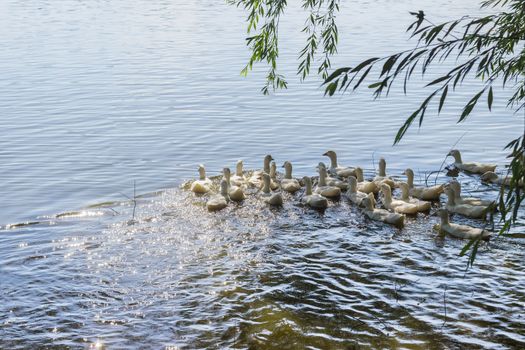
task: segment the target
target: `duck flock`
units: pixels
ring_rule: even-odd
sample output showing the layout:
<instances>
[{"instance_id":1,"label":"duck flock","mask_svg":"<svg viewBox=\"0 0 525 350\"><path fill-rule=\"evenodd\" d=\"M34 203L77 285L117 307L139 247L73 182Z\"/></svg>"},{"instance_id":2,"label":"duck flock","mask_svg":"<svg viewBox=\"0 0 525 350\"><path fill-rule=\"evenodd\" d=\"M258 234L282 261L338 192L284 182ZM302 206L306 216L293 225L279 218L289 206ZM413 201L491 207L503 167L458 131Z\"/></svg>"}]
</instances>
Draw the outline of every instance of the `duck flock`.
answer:
<instances>
[{"instance_id":1,"label":"duck flock","mask_svg":"<svg viewBox=\"0 0 525 350\"><path fill-rule=\"evenodd\" d=\"M447 183L428 187L414 185L414 172L407 168L403 173L406 177L406 182L396 181L386 173L386 162L384 158L379 159L378 174L369 181L364 179L362 167L347 167L339 165L335 151L329 151L323 154L331 160L329 168L321 161L317 168L319 176L313 178L306 176L299 180L292 176L292 163L286 160L282 166L285 171L283 176L277 173L277 166L271 155L265 155L262 170L244 171L242 159L236 163L236 172L232 175L229 168L224 168L218 194L212 190L217 186L207 175L204 165L199 166L199 179L189 183L189 189L196 194L211 194L205 205L209 211L218 211L228 206L230 201L242 202L250 195L259 196L262 201L273 207L281 207L284 201L282 192L293 194L302 192L302 197L293 196L296 200L309 207L322 210L328 207L328 199L338 199L342 196L352 203L360 207L366 216L371 219L400 227L404 227L406 215L416 215L420 212L428 213L431 208L431 202L439 202L441 193L445 193L448 198L446 204L435 212L442 222L434 227L441 233L468 239L477 238L490 239L490 232L482 229L450 222L448 213L454 213L476 219L484 219L490 208L494 205L494 201L475 198L465 198L461 196L461 185L456 179ZM509 182L509 178L501 178L494 172L497 165L472 162L463 162L459 150L451 150L447 156L454 156L454 165L458 170L473 174L480 174L481 181L503 185ZM399 189L399 197L393 197L392 189ZM376 198L381 200L381 206L376 202Z\"/></svg>"}]
</instances>

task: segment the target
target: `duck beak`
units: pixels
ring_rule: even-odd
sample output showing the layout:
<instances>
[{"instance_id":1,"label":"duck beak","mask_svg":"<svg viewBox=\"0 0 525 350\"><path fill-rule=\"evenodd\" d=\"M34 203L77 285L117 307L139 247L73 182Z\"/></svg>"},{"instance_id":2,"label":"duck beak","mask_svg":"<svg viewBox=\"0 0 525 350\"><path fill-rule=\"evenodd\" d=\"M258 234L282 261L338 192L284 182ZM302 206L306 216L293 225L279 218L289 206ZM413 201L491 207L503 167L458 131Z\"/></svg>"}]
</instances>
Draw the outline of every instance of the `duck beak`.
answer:
<instances>
[{"instance_id":1,"label":"duck beak","mask_svg":"<svg viewBox=\"0 0 525 350\"><path fill-rule=\"evenodd\" d=\"M321 155L325 156L328 156L328 152L326 152Z\"/></svg>"}]
</instances>

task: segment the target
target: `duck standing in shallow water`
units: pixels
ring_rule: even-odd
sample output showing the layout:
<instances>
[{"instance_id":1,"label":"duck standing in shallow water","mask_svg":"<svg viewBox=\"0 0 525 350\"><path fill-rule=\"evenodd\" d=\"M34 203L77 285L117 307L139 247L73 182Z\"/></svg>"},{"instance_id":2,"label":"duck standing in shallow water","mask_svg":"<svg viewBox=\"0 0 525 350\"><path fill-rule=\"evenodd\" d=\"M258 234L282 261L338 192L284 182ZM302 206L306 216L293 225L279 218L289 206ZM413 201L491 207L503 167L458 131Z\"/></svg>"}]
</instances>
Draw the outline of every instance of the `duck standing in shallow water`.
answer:
<instances>
[{"instance_id":1,"label":"duck standing in shallow water","mask_svg":"<svg viewBox=\"0 0 525 350\"><path fill-rule=\"evenodd\" d=\"M329 171L331 174L342 177L355 176L355 169L351 167L343 167L338 165L337 158L335 151L329 150L322 155L325 156L329 157L331 163Z\"/></svg>"},{"instance_id":2,"label":"duck standing in shallow water","mask_svg":"<svg viewBox=\"0 0 525 350\"><path fill-rule=\"evenodd\" d=\"M462 225L449 222L449 214L447 210L443 209L439 209L436 213L441 219L441 223L434 226L437 231L443 234L447 234L457 238L464 239L471 239L480 237L484 240L489 240L491 235L489 231L478 228L476 228L466 225Z\"/></svg>"},{"instance_id":3,"label":"duck standing in shallow water","mask_svg":"<svg viewBox=\"0 0 525 350\"><path fill-rule=\"evenodd\" d=\"M357 180L354 176L349 176L348 179L348 184L349 182L348 189L346 193L346 194L349 200L353 203L359 206L363 206L363 200L368 197L368 194L361 192L357 190Z\"/></svg>"},{"instance_id":4,"label":"duck standing in shallow water","mask_svg":"<svg viewBox=\"0 0 525 350\"><path fill-rule=\"evenodd\" d=\"M478 174L482 174L488 171L495 172L496 164L487 164L475 162L464 163L462 160L461 154L459 150L452 150L446 155L454 157L454 166L459 169L471 173Z\"/></svg>"},{"instance_id":5,"label":"duck standing in shallow water","mask_svg":"<svg viewBox=\"0 0 525 350\"><path fill-rule=\"evenodd\" d=\"M262 198L265 203L267 203L272 206L281 206L283 205L283 201L282 194L279 192L273 193L270 191L270 187L271 179L269 174L263 173L262 176L263 179Z\"/></svg>"},{"instance_id":6,"label":"duck standing in shallow water","mask_svg":"<svg viewBox=\"0 0 525 350\"><path fill-rule=\"evenodd\" d=\"M357 182L357 191L359 191L367 194L370 193L377 193L379 192L379 188L377 184L375 182L371 181L365 181L364 179L363 172L362 168L356 166L355 170Z\"/></svg>"},{"instance_id":7,"label":"duck standing in shallow water","mask_svg":"<svg viewBox=\"0 0 525 350\"><path fill-rule=\"evenodd\" d=\"M325 197L330 198L336 198L340 197L341 193L341 189L338 187L332 186L328 186L326 182L327 172L326 168L322 166L318 166L319 174L319 182L314 192L320 194Z\"/></svg>"},{"instance_id":8,"label":"duck standing in shallow water","mask_svg":"<svg viewBox=\"0 0 525 350\"><path fill-rule=\"evenodd\" d=\"M394 180L390 177L386 175L386 162L384 158L380 158L379 162L378 163L378 174L373 180L376 184L379 187L384 183L391 187L389 188L394 188L395 184Z\"/></svg>"},{"instance_id":9,"label":"duck standing in shallow water","mask_svg":"<svg viewBox=\"0 0 525 350\"><path fill-rule=\"evenodd\" d=\"M368 197L363 199L363 203L365 215L372 220L387 223L395 226L401 228L404 226L404 222L405 216L402 214L390 212L384 209L375 208L375 202L373 198L373 194L369 194Z\"/></svg>"},{"instance_id":10,"label":"duck standing in shallow water","mask_svg":"<svg viewBox=\"0 0 525 350\"><path fill-rule=\"evenodd\" d=\"M412 198L409 195L409 187L407 183L403 182L398 183L402 193L400 200L409 203L413 204L417 206L419 212L426 212L430 211L431 207L431 203L430 202Z\"/></svg>"},{"instance_id":11,"label":"duck standing in shallow water","mask_svg":"<svg viewBox=\"0 0 525 350\"><path fill-rule=\"evenodd\" d=\"M246 198L243 190L241 186L231 186L230 181L231 173L230 169L226 167L226 168L223 169L223 177L226 182L227 182L228 186L228 191L229 197L231 200L239 202L244 200Z\"/></svg>"},{"instance_id":12,"label":"duck standing in shallow water","mask_svg":"<svg viewBox=\"0 0 525 350\"><path fill-rule=\"evenodd\" d=\"M236 173L231 178L231 184L235 186L239 186L240 187L246 185L246 179L243 174L243 162L242 160L238 160L236 164Z\"/></svg>"},{"instance_id":13,"label":"duck standing in shallow water","mask_svg":"<svg viewBox=\"0 0 525 350\"><path fill-rule=\"evenodd\" d=\"M302 202L307 205L313 208L320 209L324 209L328 207L328 203L327 199L323 196L317 193L312 193L312 183L309 177L305 176L303 179L305 186L305 193L302 198Z\"/></svg>"},{"instance_id":14,"label":"duck standing in shallow water","mask_svg":"<svg viewBox=\"0 0 525 350\"><path fill-rule=\"evenodd\" d=\"M454 200L456 204L465 204L477 206L482 206L487 207L495 203L493 202L495 201L487 200L483 200L479 198L469 197L464 199L461 195L461 185L458 181L454 180L453 180L449 182L449 186L451 187L454 192L454 196L455 196Z\"/></svg>"},{"instance_id":15,"label":"duck standing in shallow water","mask_svg":"<svg viewBox=\"0 0 525 350\"><path fill-rule=\"evenodd\" d=\"M423 200L438 201L440 197L440 194L444 192L444 185L437 185L430 187L414 187L414 173L412 169L408 168L402 173L407 176L407 182L409 189L409 195Z\"/></svg>"},{"instance_id":16,"label":"duck standing in shallow water","mask_svg":"<svg viewBox=\"0 0 525 350\"><path fill-rule=\"evenodd\" d=\"M386 209L389 209L401 214L405 214L414 215L418 213L418 206L415 204L405 202L405 201L394 199L393 200L390 186L385 183L381 184L381 191L383 195L383 204Z\"/></svg>"},{"instance_id":17,"label":"duck standing in shallow water","mask_svg":"<svg viewBox=\"0 0 525 350\"><path fill-rule=\"evenodd\" d=\"M301 185L297 179L292 178L292 165L289 161L285 161L283 165L284 170L285 168L285 173L284 177L281 181L281 186L282 190L283 190L290 193L294 193L301 189Z\"/></svg>"},{"instance_id":18,"label":"duck standing in shallow water","mask_svg":"<svg viewBox=\"0 0 525 350\"><path fill-rule=\"evenodd\" d=\"M224 208L228 205L229 200L228 189L228 183L223 179L220 184L220 186L221 192L211 197L206 204L208 210L211 211L216 211L220 210Z\"/></svg>"},{"instance_id":19,"label":"duck standing in shallow water","mask_svg":"<svg viewBox=\"0 0 525 350\"><path fill-rule=\"evenodd\" d=\"M206 177L206 172L204 167L205 166L201 164L198 169L199 173L199 180L194 181L191 185L190 190L195 193L204 194L202 193L207 193L211 190L212 182L209 178Z\"/></svg>"},{"instance_id":20,"label":"duck standing in shallow water","mask_svg":"<svg viewBox=\"0 0 525 350\"><path fill-rule=\"evenodd\" d=\"M445 186L445 193L448 198L446 205L446 209L450 212L460 214L467 217L474 218L485 218L487 211L487 207L483 206L477 206L466 204L459 204L455 202L455 194L453 189L449 186Z\"/></svg>"}]
</instances>

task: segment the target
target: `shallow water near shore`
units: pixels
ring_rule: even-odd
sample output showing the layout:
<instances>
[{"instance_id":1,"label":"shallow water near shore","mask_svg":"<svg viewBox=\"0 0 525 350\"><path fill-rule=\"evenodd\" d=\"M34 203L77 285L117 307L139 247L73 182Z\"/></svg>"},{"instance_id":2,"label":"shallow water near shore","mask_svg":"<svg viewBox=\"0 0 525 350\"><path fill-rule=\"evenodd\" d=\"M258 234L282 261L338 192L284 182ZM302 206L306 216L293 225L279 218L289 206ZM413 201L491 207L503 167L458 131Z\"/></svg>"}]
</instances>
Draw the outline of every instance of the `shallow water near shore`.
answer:
<instances>
[{"instance_id":1,"label":"shallow water near shore","mask_svg":"<svg viewBox=\"0 0 525 350\"><path fill-rule=\"evenodd\" d=\"M387 158L389 174L399 175L408 165L416 171L416 182L423 183L426 175L439 168L448 150L455 142L465 158L505 164L504 145L522 131L522 120L498 105L491 114L480 108L462 128L454 125L467 92L460 90L451 98L452 104L439 116L429 117L421 130L413 129L399 146L391 147L394 134L425 92L414 88L410 99L394 91L388 100L372 101L367 91L350 96L323 98L318 79L299 84L294 77L294 58L303 41L296 31L304 19L293 6L283 24L283 33L282 68L291 80L290 90L268 97L260 95L265 69L258 69L246 79L238 76L247 58L242 11L218 2L115 1L104 3L6 1L0 4L0 27L2 31L0 58L1 165L0 258L0 348L160 348L171 345L181 348L319 349L378 348L429 349L519 349L525 347L523 239L499 238L481 246L475 266L466 272L466 257L457 257L465 242L437 235L432 229L438 218L421 214L401 230L367 220L360 211L341 198L322 213L298 205L301 194L287 197L283 209L269 209L254 197L214 214L206 211L204 200L185 191L179 185L196 176L196 165L203 162L212 176L243 158L248 169L260 168L264 154L271 153L280 165L285 159L293 162L295 176L312 175L327 148L337 150L342 164L363 166L369 178L379 157ZM403 32L411 19L406 11L423 9L437 21L477 11L477 2L379 0L344 3L340 17L341 45L334 67L411 46ZM466 195L495 199L498 189L480 184L476 176L459 176ZM454 221L479 226L484 223L455 216ZM440 183L450 180L441 173L436 181ZM131 199L136 185L137 207ZM512 232L522 232L522 223Z\"/></svg>"}]
</instances>

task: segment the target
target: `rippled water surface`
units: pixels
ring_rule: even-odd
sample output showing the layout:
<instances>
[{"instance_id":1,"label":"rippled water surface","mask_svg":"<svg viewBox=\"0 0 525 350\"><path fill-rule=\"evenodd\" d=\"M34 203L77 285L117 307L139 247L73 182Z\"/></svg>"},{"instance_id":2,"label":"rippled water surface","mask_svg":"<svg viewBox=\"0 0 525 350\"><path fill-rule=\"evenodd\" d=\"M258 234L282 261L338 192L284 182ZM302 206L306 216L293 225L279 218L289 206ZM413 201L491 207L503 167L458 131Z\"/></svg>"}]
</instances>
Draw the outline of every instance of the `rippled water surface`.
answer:
<instances>
[{"instance_id":1,"label":"rippled water surface","mask_svg":"<svg viewBox=\"0 0 525 350\"><path fill-rule=\"evenodd\" d=\"M324 349L376 348L439 349L519 349L525 347L525 278L523 241L501 238L482 246L475 266L465 273L466 259L457 257L465 242L437 237L431 228L437 219L423 215L411 220L403 231L366 220L359 210L342 200L333 202L324 214L297 205L300 195L286 198L284 209L272 211L253 198L211 215L203 205L205 198L194 197L178 187L196 174L196 165L203 162L212 176L242 157L247 168L260 167L262 157L270 152L279 163L292 159L296 175L312 174L326 149L338 149L343 164L361 164L371 177L375 160L384 155L392 174L400 174L407 165L415 169L419 182L424 174L439 168L449 148L456 142L466 157L505 165L503 146L522 131L522 120L498 105L491 114L480 108L461 129L455 125L467 89L457 91L440 117L431 112L422 129L412 129L400 146L391 147L395 131L425 93L416 83L409 98L395 91L387 100L372 101L368 92L326 99L315 77L300 85L295 76L295 59L304 39L298 29L305 18L294 1L282 25L282 69L291 81L289 90L268 97L260 94L265 68L260 66L246 79L238 75L249 54L244 46L245 26L242 12L219 1L0 1L0 162L0 198L0 348L161 348L170 344L181 348ZM477 1L356 1L344 2L340 16L341 46L333 65L354 64L361 59L410 47L403 29L411 20L407 11L423 9L437 21L477 11ZM468 194L494 199L498 190L481 184L474 177L459 178ZM131 200L135 185L139 196L135 210ZM458 221L481 225L458 217Z\"/></svg>"}]
</instances>

